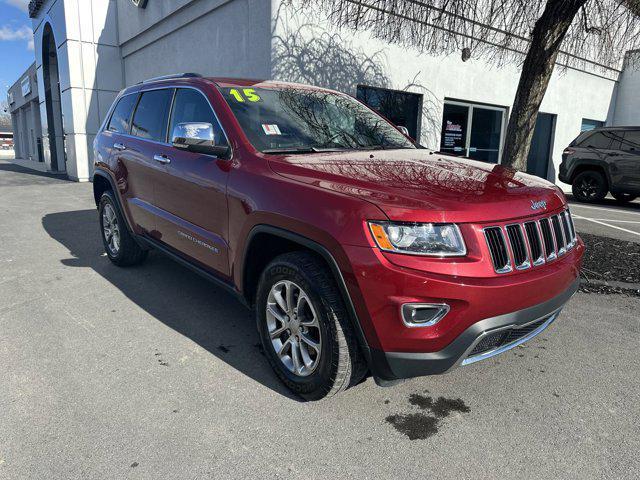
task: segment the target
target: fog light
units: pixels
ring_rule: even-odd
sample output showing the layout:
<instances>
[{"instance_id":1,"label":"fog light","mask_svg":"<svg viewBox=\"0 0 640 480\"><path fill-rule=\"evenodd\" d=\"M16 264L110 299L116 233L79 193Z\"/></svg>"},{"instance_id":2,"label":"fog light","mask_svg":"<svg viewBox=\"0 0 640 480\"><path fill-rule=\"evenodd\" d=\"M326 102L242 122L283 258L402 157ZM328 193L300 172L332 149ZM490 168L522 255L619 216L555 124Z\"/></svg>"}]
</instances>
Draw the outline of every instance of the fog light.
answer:
<instances>
[{"instance_id":1,"label":"fog light","mask_svg":"<svg viewBox=\"0 0 640 480\"><path fill-rule=\"evenodd\" d=\"M423 327L432 326L438 323L449 312L450 308L448 304L404 304L402 307L402 318L404 323L409 327Z\"/></svg>"}]
</instances>

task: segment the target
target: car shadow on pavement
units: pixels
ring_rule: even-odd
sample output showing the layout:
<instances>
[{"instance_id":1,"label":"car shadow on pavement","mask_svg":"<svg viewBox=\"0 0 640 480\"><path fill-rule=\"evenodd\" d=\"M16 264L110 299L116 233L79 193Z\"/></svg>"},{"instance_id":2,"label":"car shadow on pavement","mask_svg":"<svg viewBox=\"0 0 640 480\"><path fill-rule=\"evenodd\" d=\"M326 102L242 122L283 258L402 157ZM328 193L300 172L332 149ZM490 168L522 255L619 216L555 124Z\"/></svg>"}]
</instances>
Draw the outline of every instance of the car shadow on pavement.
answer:
<instances>
[{"instance_id":1,"label":"car shadow on pavement","mask_svg":"<svg viewBox=\"0 0 640 480\"><path fill-rule=\"evenodd\" d=\"M72 257L61 261L65 266L91 268L116 287L138 306L173 330L183 335L245 375L287 398L297 401L303 401L293 394L277 379L262 352L252 313L231 294L163 255L152 251L144 264L136 267L120 268L112 264L105 255L98 228L97 210L81 210L47 214L42 219L42 224L48 235L67 248Z\"/></svg>"}]
</instances>

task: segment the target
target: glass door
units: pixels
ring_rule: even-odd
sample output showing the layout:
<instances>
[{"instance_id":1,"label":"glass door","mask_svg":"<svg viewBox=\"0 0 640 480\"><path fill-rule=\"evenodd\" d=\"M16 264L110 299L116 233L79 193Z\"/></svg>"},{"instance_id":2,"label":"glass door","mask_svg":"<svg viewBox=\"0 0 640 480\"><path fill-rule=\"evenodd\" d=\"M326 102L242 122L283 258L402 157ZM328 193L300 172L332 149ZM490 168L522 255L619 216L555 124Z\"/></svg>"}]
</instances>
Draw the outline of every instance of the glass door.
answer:
<instances>
[{"instance_id":1,"label":"glass door","mask_svg":"<svg viewBox=\"0 0 640 480\"><path fill-rule=\"evenodd\" d=\"M467 156L474 159L497 164L500 160L503 117L503 111L496 109L472 106L472 120L469 147Z\"/></svg>"},{"instance_id":2,"label":"glass door","mask_svg":"<svg viewBox=\"0 0 640 480\"><path fill-rule=\"evenodd\" d=\"M470 104L454 101L445 101L443 112L443 119L440 150L445 153L462 156L491 163L499 163L501 156L506 108Z\"/></svg>"}]
</instances>

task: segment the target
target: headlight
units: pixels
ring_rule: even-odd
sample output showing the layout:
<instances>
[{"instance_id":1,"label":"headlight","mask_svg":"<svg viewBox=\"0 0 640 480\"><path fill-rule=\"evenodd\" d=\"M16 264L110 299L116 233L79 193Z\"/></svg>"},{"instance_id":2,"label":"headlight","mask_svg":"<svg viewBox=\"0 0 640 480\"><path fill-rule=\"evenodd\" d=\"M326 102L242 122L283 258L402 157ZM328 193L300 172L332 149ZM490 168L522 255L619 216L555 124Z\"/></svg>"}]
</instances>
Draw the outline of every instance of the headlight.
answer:
<instances>
[{"instance_id":1,"label":"headlight","mask_svg":"<svg viewBox=\"0 0 640 480\"><path fill-rule=\"evenodd\" d=\"M370 229L377 244L382 250L399 253L435 256L466 256L466 248L458 226L454 224L409 223L377 222L369 222Z\"/></svg>"}]
</instances>

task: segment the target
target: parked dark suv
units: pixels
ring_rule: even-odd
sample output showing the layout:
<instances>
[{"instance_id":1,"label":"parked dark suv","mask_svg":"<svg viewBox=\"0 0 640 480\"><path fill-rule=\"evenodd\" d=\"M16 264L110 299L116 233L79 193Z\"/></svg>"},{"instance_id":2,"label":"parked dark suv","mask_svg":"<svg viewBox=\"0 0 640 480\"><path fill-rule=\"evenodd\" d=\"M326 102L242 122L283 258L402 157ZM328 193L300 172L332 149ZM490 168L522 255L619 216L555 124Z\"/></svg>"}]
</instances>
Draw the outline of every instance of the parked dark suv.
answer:
<instances>
[{"instance_id":1,"label":"parked dark suv","mask_svg":"<svg viewBox=\"0 0 640 480\"><path fill-rule=\"evenodd\" d=\"M575 198L580 201L587 202L601 201L609 191L615 199L622 202L629 202L640 196L640 127L604 127L585 132L580 135L564 150L559 172L559 180L572 185L572 191Z\"/></svg>"},{"instance_id":2,"label":"parked dark suv","mask_svg":"<svg viewBox=\"0 0 640 480\"><path fill-rule=\"evenodd\" d=\"M370 372L379 384L387 385L401 378L441 373L497 355L530 339L549 327L576 289L584 246L577 236L562 191L545 180L496 165L451 157L419 147L398 129L358 100L338 92L299 84L202 77L192 74L147 81L121 92L95 140L94 192L105 250L110 260L120 267L140 263L153 247L230 290L253 309L265 355L282 381L305 399L319 399L354 385Z\"/></svg>"}]
</instances>

